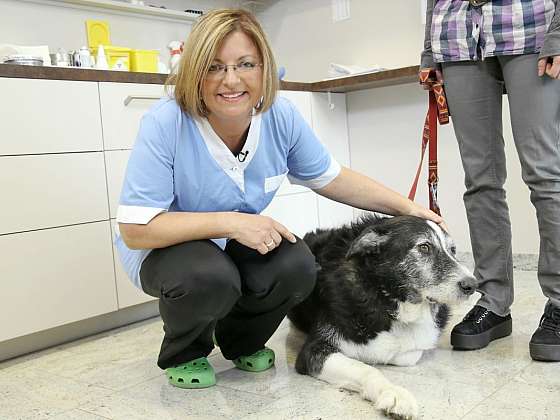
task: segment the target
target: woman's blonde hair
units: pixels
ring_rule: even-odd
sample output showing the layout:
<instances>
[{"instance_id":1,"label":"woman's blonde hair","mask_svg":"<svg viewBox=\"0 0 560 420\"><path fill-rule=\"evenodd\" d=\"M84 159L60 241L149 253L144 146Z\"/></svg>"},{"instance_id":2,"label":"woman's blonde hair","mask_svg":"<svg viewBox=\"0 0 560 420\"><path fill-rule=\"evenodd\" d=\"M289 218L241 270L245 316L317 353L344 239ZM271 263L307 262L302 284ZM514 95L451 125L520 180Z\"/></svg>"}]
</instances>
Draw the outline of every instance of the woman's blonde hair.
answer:
<instances>
[{"instance_id":1,"label":"woman's blonde hair","mask_svg":"<svg viewBox=\"0 0 560 420\"><path fill-rule=\"evenodd\" d=\"M262 75L263 97L256 107L257 112L267 111L273 103L279 86L277 69L271 49L265 34L257 20L250 12L240 9L218 9L209 12L201 17L199 21L194 25L185 45L183 54L176 71L169 76L166 82L168 88L174 85L174 97L183 111L193 116L206 117L209 112L204 103L202 92L203 82L222 42L228 35L235 31L241 31L251 38L259 51L262 61Z\"/></svg>"}]
</instances>

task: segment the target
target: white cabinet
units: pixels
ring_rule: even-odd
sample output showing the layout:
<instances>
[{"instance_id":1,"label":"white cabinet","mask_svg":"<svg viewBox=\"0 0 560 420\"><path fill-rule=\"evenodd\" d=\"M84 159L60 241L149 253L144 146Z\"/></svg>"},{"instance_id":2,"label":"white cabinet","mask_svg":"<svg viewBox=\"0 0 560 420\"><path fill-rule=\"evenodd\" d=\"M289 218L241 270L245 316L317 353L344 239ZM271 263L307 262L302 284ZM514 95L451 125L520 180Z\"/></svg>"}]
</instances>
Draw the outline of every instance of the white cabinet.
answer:
<instances>
[{"instance_id":1,"label":"white cabinet","mask_svg":"<svg viewBox=\"0 0 560 420\"><path fill-rule=\"evenodd\" d=\"M159 99L165 95L165 88L161 85L154 85L127 83L116 83L102 82L98 84L101 104L101 113L103 121L104 150L127 149L132 148L137 134L140 120L147 110L156 103Z\"/></svg>"},{"instance_id":2,"label":"white cabinet","mask_svg":"<svg viewBox=\"0 0 560 420\"><path fill-rule=\"evenodd\" d=\"M0 78L0 117L2 128L0 139L0 188L3 198L0 225L0 277L4 280L2 294L8 297L0 308L0 319L11 321L2 323L0 342L118 310L109 218L109 208L101 122L98 82L83 82Z\"/></svg>"},{"instance_id":3,"label":"white cabinet","mask_svg":"<svg viewBox=\"0 0 560 420\"><path fill-rule=\"evenodd\" d=\"M0 234L103 220L108 220L107 194L105 180L105 171L102 151L92 153L80 153L10 156L0 156L0 191L2 191L2 216L0 220Z\"/></svg>"},{"instance_id":4,"label":"white cabinet","mask_svg":"<svg viewBox=\"0 0 560 420\"><path fill-rule=\"evenodd\" d=\"M117 310L115 291L114 274L109 236L109 221L94 223L0 236L0 271L2 279L2 296L4 296L0 310L1 327L0 332L0 341L5 340Z\"/></svg>"},{"instance_id":5,"label":"white cabinet","mask_svg":"<svg viewBox=\"0 0 560 420\"><path fill-rule=\"evenodd\" d=\"M89 151L102 151L101 121L99 111L99 104L97 83L89 82L46 80L0 78L0 126L2 131L0 135L0 155L10 155Z\"/></svg>"}]
</instances>

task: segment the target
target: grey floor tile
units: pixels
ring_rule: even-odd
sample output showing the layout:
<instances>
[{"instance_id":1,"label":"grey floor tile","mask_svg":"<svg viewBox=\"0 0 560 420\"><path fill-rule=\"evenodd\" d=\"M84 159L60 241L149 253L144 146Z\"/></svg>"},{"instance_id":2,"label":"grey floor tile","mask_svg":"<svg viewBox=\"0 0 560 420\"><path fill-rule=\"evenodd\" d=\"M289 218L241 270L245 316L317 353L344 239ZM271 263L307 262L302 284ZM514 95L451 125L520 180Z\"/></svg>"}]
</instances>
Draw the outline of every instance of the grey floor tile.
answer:
<instances>
[{"instance_id":1,"label":"grey floor tile","mask_svg":"<svg viewBox=\"0 0 560 420\"><path fill-rule=\"evenodd\" d=\"M92 386L70 379L56 376L40 369L33 369L29 368L19 371L12 371L8 375L0 377L0 418L8 420L17 419L39 419L50 418L54 416L76 408L91 399L95 400L109 395L111 391L103 388Z\"/></svg>"},{"instance_id":2,"label":"grey floor tile","mask_svg":"<svg viewBox=\"0 0 560 420\"><path fill-rule=\"evenodd\" d=\"M560 394L558 388L550 387L527 385L529 384L514 381L507 384L502 388L482 402L464 417L465 420L491 419L496 420L526 419L537 420L556 420L560 418Z\"/></svg>"},{"instance_id":3,"label":"grey floor tile","mask_svg":"<svg viewBox=\"0 0 560 420\"><path fill-rule=\"evenodd\" d=\"M529 365L514 378L514 381L523 384L557 390L558 396L560 399L560 362L556 363L551 363L532 361ZM560 418L560 412L558 417Z\"/></svg>"},{"instance_id":4,"label":"grey floor tile","mask_svg":"<svg viewBox=\"0 0 560 420\"><path fill-rule=\"evenodd\" d=\"M74 410L67 411L51 418L53 420L105 420L109 418L100 416L78 409L72 409Z\"/></svg>"},{"instance_id":5,"label":"grey floor tile","mask_svg":"<svg viewBox=\"0 0 560 420\"><path fill-rule=\"evenodd\" d=\"M285 319L267 345L276 352L276 364L273 369L256 374L238 370L215 349L210 359L217 372L218 386L204 390L182 390L169 385L163 373L155 364L163 335L161 318L154 318L149 320L8 361L0 364L0 420L24 419L91 420L114 419L292 419L369 419L384 418L372 405L354 393L338 390L330 385L310 377L297 374L293 368L303 338ZM532 362L529 356L528 342L539 321L546 300L542 295L535 272L515 271L516 297L512 308L513 336L494 342L486 349L469 352L452 351L449 341L450 330L476 302L478 295L454 309L452 320L441 338L437 349L427 352L415 367L379 367L389 380L408 389L416 396L421 410L421 418L430 420L464 418L471 420L484 418L501 419L558 419L560 410L560 364Z\"/></svg>"},{"instance_id":6,"label":"grey floor tile","mask_svg":"<svg viewBox=\"0 0 560 420\"><path fill-rule=\"evenodd\" d=\"M494 392L492 388L473 385L467 385L461 382L456 382L452 376L445 378L434 378L427 375L410 375L406 373L406 368L401 368L401 371L393 370L389 372L382 368L385 375L391 382L407 389L414 395L420 408L420 418L428 420L445 420L460 419Z\"/></svg>"},{"instance_id":7,"label":"grey floor tile","mask_svg":"<svg viewBox=\"0 0 560 420\"><path fill-rule=\"evenodd\" d=\"M80 409L96 415L110 418L131 420L142 419L224 419L222 418L237 419L261 410L273 400L271 398L219 386L198 390L186 390L177 388L170 385L163 375L142 384L88 403L80 406Z\"/></svg>"}]
</instances>

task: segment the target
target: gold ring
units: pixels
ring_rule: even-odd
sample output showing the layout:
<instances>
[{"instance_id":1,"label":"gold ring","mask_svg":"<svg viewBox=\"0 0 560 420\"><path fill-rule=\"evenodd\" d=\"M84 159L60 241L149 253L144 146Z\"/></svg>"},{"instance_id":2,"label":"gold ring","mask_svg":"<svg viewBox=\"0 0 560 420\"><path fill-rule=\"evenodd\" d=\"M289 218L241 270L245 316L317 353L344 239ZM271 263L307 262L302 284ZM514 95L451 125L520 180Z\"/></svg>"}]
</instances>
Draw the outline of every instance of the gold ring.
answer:
<instances>
[{"instance_id":1,"label":"gold ring","mask_svg":"<svg viewBox=\"0 0 560 420\"><path fill-rule=\"evenodd\" d=\"M269 243L265 243L265 247L266 245L268 249L269 248L275 244L274 240L270 240L272 241Z\"/></svg>"}]
</instances>

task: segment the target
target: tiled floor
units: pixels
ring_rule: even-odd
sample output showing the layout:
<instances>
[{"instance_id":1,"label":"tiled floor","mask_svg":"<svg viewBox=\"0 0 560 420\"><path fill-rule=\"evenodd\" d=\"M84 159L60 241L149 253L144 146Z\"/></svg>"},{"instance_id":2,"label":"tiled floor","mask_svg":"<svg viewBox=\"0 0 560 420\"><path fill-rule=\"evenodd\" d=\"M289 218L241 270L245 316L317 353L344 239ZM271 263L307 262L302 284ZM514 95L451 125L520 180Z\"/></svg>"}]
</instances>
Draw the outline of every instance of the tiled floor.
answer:
<instances>
[{"instance_id":1,"label":"tiled floor","mask_svg":"<svg viewBox=\"0 0 560 420\"><path fill-rule=\"evenodd\" d=\"M158 318L16 359L0 364L0 419L76 419L83 420L124 419L128 420L143 419L367 419L383 418L372 406L355 394L337 389L311 378L298 375L293 367L301 337L290 329L288 321L284 322L268 344L278 354L275 368L257 375L237 370L216 351L209 359L217 370L218 386L209 389L188 391L172 387L155 364L162 332L162 322ZM418 398L422 419L508 419L560 419L560 363L539 363L531 361L528 352L528 341L539 320L544 303L534 272L520 271L516 273L516 301L513 307L514 332L512 336L493 343L485 350L470 352L452 351L449 344L449 330L443 335L438 349L425 354L416 367L381 367L386 376L395 383L406 387ZM454 322L461 318L468 308L467 303L456 311Z\"/></svg>"}]
</instances>

